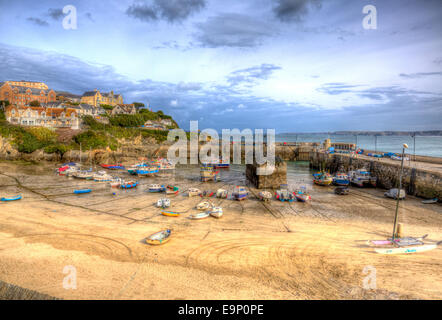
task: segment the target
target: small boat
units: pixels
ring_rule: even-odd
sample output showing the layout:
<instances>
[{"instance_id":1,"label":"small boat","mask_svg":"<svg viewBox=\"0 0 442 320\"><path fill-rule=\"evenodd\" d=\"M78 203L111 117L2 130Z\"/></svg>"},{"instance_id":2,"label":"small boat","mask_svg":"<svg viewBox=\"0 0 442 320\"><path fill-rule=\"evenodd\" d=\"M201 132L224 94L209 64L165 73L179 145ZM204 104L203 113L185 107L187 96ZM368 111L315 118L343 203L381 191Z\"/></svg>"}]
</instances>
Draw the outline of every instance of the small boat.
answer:
<instances>
[{"instance_id":1,"label":"small boat","mask_svg":"<svg viewBox=\"0 0 442 320\"><path fill-rule=\"evenodd\" d=\"M175 195L179 193L179 188L175 186L170 186L169 184L166 188L166 194L170 195L175 194Z\"/></svg>"},{"instance_id":2,"label":"small boat","mask_svg":"<svg viewBox=\"0 0 442 320\"><path fill-rule=\"evenodd\" d=\"M189 188L188 191L188 196L191 197L201 195L201 191L199 189L195 188Z\"/></svg>"},{"instance_id":3,"label":"small boat","mask_svg":"<svg viewBox=\"0 0 442 320\"><path fill-rule=\"evenodd\" d=\"M110 183L109 183L112 188L118 188L123 182L124 181L120 178L115 178L111 180Z\"/></svg>"},{"instance_id":4,"label":"small boat","mask_svg":"<svg viewBox=\"0 0 442 320\"><path fill-rule=\"evenodd\" d=\"M384 193L384 196L394 199L397 199L398 197L398 189L396 188L394 188ZM404 189L401 189L399 193L399 200L401 200L405 199L406 195L406 193Z\"/></svg>"},{"instance_id":5,"label":"small boat","mask_svg":"<svg viewBox=\"0 0 442 320\"><path fill-rule=\"evenodd\" d=\"M169 241L170 239L171 234L171 230L169 229L152 234L146 238L146 243L153 245L160 245L165 243Z\"/></svg>"},{"instance_id":6,"label":"small boat","mask_svg":"<svg viewBox=\"0 0 442 320\"><path fill-rule=\"evenodd\" d=\"M371 186L376 187L376 183L377 181L376 177L372 177L370 173L370 172L365 169L358 169L360 170L350 171L349 175L350 177L350 182L355 185L361 187L367 186Z\"/></svg>"},{"instance_id":7,"label":"small boat","mask_svg":"<svg viewBox=\"0 0 442 320\"><path fill-rule=\"evenodd\" d=\"M162 198L157 201L157 207L160 207L164 209L164 208L169 207L171 203L170 201L171 200L166 198Z\"/></svg>"},{"instance_id":8,"label":"small boat","mask_svg":"<svg viewBox=\"0 0 442 320\"><path fill-rule=\"evenodd\" d=\"M306 202L311 200L311 196L307 193L306 188L307 187L301 187L301 188L295 191L294 194L297 200L298 201L302 202Z\"/></svg>"},{"instance_id":9,"label":"small boat","mask_svg":"<svg viewBox=\"0 0 442 320\"><path fill-rule=\"evenodd\" d=\"M333 181L333 179L330 174L324 172L314 177L313 182L317 185L322 186L326 186L330 185Z\"/></svg>"},{"instance_id":10,"label":"small boat","mask_svg":"<svg viewBox=\"0 0 442 320\"><path fill-rule=\"evenodd\" d=\"M267 201L271 200L273 196L271 192L267 191L262 191L258 193L258 198L262 201Z\"/></svg>"},{"instance_id":11,"label":"small boat","mask_svg":"<svg viewBox=\"0 0 442 320\"><path fill-rule=\"evenodd\" d=\"M162 159L162 158L158 160L154 163L157 165L160 172L163 171L167 171L174 170L175 168L175 166L170 160L166 159Z\"/></svg>"},{"instance_id":12,"label":"small boat","mask_svg":"<svg viewBox=\"0 0 442 320\"><path fill-rule=\"evenodd\" d=\"M206 210L213 206L209 201L204 201L197 204L196 208L199 210Z\"/></svg>"},{"instance_id":13,"label":"small boat","mask_svg":"<svg viewBox=\"0 0 442 320\"><path fill-rule=\"evenodd\" d=\"M218 189L216 193L216 197L219 198L227 198L228 195L228 191L223 189Z\"/></svg>"},{"instance_id":14,"label":"small boat","mask_svg":"<svg viewBox=\"0 0 442 320\"><path fill-rule=\"evenodd\" d=\"M88 171L87 171L81 170L83 171L77 171L72 174L73 177L79 179L84 179L89 180L93 179L94 174L92 172Z\"/></svg>"},{"instance_id":15,"label":"small boat","mask_svg":"<svg viewBox=\"0 0 442 320\"><path fill-rule=\"evenodd\" d=\"M230 166L230 162L229 164L228 160L225 161L221 158L217 159L216 158L213 162L212 160L212 166L213 164L214 168L218 168L222 169L229 168Z\"/></svg>"},{"instance_id":16,"label":"small boat","mask_svg":"<svg viewBox=\"0 0 442 320\"><path fill-rule=\"evenodd\" d=\"M159 172L159 171L158 167L154 166L148 166L146 167L140 167L137 169L136 170L136 174L140 176L152 175Z\"/></svg>"},{"instance_id":17,"label":"small boat","mask_svg":"<svg viewBox=\"0 0 442 320\"><path fill-rule=\"evenodd\" d=\"M241 186L236 186L235 189L232 194L235 200L241 201L242 200L247 199L248 193L245 187Z\"/></svg>"},{"instance_id":18,"label":"small boat","mask_svg":"<svg viewBox=\"0 0 442 320\"><path fill-rule=\"evenodd\" d=\"M119 188L124 189L129 189L134 188L138 186L138 182L136 181L124 181L120 184Z\"/></svg>"},{"instance_id":19,"label":"small boat","mask_svg":"<svg viewBox=\"0 0 442 320\"><path fill-rule=\"evenodd\" d=\"M148 191L151 192L164 192L166 189L164 185L155 184L151 184L150 186L149 184L149 188Z\"/></svg>"},{"instance_id":20,"label":"small boat","mask_svg":"<svg viewBox=\"0 0 442 320\"><path fill-rule=\"evenodd\" d=\"M199 195L202 197L211 197L215 195L215 192L209 190L205 190Z\"/></svg>"},{"instance_id":21,"label":"small boat","mask_svg":"<svg viewBox=\"0 0 442 320\"><path fill-rule=\"evenodd\" d=\"M221 207L213 207L212 209L207 212L213 217L216 218L221 218L223 214L223 211Z\"/></svg>"},{"instance_id":22,"label":"small boat","mask_svg":"<svg viewBox=\"0 0 442 320\"><path fill-rule=\"evenodd\" d=\"M348 175L345 173L337 173L333 178L333 184L339 186L347 186L351 183L350 182Z\"/></svg>"},{"instance_id":23,"label":"small boat","mask_svg":"<svg viewBox=\"0 0 442 320\"><path fill-rule=\"evenodd\" d=\"M402 157L400 156L392 155L390 158L393 160L401 161L402 160ZM409 159L408 157L404 157L403 159L406 161L410 160Z\"/></svg>"},{"instance_id":24,"label":"small boat","mask_svg":"<svg viewBox=\"0 0 442 320\"><path fill-rule=\"evenodd\" d=\"M219 180L219 171L215 171L214 168L215 167L211 164L203 163L200 168L200 178L202 182L212 181L216 181L215 182Z\"/></svg>"},{"instance_id":25,"label":"small boat","mask_svg":"<svg viewBox=\"0 0 442 320\"><path fill-rule=\"evenodd\" d=\"M190 219L198 220L203 219L204 219L210 216L210 213L208 212L202 212L200 213L195 213L190 215L189 218Z\"/></svg>"},{"instance_id":26,"label":"small boat","mask_svg":"<svg viewBox=\"0 0 442 320\"><path fill-rule=\"evenodd\" d=\"M348 195L349 193L349 188L347 187L338 187L334 189L334 193L338 195Z\"/></svg>"},{"instance_id":27,"label":"small boat","mask_svg":"<svg viewBox=\"0 0 442 320\"><path fill-rule=\"evenodd\" d=\"M167 211L162 211L161 214L165 216L176 217L180 216L181 213L177 212Z\"/></svg>"},{"instance_id":28,"label":"small boat","mask_svg":"<svg viewBox=\"0 0 442 320\"><path fill-rule=\"evenodd\" d=\"M22 195L16 195L18 196L10 197L11 198L2 197L0 200L1 201L5 202L10 201L15 201L20 200L22 199Z\"/></svg>"},{"instance_id":29,"label":"small boat","mask_svg":"<svg viewBox=\"0 0 442 320\"><path fill-rule=\"evenodd\" d=\"M294 194L286 189L279 189L281 190L277 190L275 194L276 199L280 201L287 201L291 202L295 201L296 198Z\"/></svg>"},{"instance_id":30,"label":"small boat","mask_svg":"<svg viewBox=\"0 0 442 320\"><path fill-rule=\"evenodd\" d=\"M73 193L76 194L84 194L89 193L93 190L89 189L77 189L79 190L74 190Z\"/></svg>"},{"instance_id":31,"label":"small boat","mask_svg":"<svg viewBox=\"0 0 442 320\"><path fill-rule=\"evenodd\" d=\"M119 164L100 164L101 167L106 169L113 170L125 170L125 167L123 165Z\"/></svg>"},{"instance_id":32,"label":"small boat","mask_svg":"<svg viewBox=\"0 0 442 320\"><path fill-rule=\"evenodd\" d=\"M432 250L438 247L437 246L436 244L425 244L423 245L406 247L388 248L377 248L376 247L375 252L382 254L405 254L421 252Z\"/></svg>"},{"instance_id":33,"label":"small boat","mask_svg":"<svg viewBox=\"0 0 442 320\"><path fill-rule=\"evenodd\" d=\"M109 182L113 180L113 178L110 174L109 176L105 171L99 171L99 172L93 175L93 177L94 181L99 182Z\"/></svg>"},{"instance_id":34,"label":"small boat","mask_svg":"<svg viewBox=\"0 0 442 320\"><path fill-rule=\"evenodd\" d=\"M438 198L434 198L432 199L424 200L420 201L424 204L433 204L438 202Z\"/></svg>"},{"instance_id":35,"label":"small boat","mask_svg":"<svg viewBox=\"0 0 442 320\"><path fill-rule=\"evenodd\" d=\"M402 243L402 244L406 243L410 245L421 244L423 244L423 240L429 235L427 233L426 235L419 237L411 237L399 238L395 238L395 243ZM393 243L391 237L390 239L384 240L369 240L368 239L367 244L371 246L373 245L375 246L379 246L392 245Z\"/></svg>"}]
</instances>

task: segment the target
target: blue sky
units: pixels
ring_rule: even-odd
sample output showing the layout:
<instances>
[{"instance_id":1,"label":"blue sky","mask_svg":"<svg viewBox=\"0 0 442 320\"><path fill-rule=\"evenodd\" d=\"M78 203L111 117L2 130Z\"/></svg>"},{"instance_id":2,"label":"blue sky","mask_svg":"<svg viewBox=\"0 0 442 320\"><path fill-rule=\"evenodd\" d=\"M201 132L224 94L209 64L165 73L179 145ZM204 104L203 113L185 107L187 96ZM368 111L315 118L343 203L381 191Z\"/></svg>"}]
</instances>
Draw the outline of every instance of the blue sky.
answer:
<instances>
[{"instance_id":1,"label":"blue sky","mask_svg":"<svg viewBox=\"0 0 442 320\"><path fill-rule=\"evenodd\" d=\"M91 89L112 90L123 94L126 102L139 101L150 104L152 108L172 115L183 128L188 128L189 120L200 120L200 128L274 128L279 132L306 132L344 130L421 130L442 129L442 4L440 0L394 0L390 1L360 0L325 1L321 0L188 0L50 1L0 1L0 80L26 79L45 82L54 89L80 94ZM377 30L367 30L362 27L362 8L369 3L377 8ZM62 25L64 15L60 9L70 4L77 8L78 26L77 30L65 30Z\"/></svg>"}]
</instances>

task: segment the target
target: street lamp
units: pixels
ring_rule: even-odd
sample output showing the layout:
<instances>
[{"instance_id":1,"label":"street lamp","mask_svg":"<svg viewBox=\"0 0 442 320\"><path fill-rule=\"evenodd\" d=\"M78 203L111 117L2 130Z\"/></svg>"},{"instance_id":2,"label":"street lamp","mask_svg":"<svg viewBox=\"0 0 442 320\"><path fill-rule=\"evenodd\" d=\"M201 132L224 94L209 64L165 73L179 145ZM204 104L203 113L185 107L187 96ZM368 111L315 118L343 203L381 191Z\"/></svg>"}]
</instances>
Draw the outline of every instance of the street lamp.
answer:
<instances>
[{"instance_id":1,"label":"street lamp","mask_svg":"<svg viewBox=\"0 0 442 320\"><path fill-rule=\"evenodd\" d=\"M396 233L397 224L398 212L399 204L400 194L402 186L402 174L404 162L405 153L405 149L408 149L408 145L405 143L404 142L403 147L401 162L401 166L399 174L399 186L397 192L397 198L395 215L393 233L392 238L393 244L395 239Z\"/></svg>"}]
</instances>

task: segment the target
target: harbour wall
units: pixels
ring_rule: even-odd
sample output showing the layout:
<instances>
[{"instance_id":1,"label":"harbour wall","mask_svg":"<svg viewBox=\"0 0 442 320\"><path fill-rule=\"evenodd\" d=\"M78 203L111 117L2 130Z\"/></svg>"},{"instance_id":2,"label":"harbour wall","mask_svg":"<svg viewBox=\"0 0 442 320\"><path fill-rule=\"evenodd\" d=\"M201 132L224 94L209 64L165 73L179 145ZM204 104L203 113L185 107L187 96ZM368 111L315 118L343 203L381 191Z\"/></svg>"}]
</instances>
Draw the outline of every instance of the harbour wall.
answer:
<instances>
[{"instance_id":1,"label":"harbour wall","mask_svg":"<svg viewBox=\"0 0 442 320\"><path fill-rule=\"evenodd\" d=\"M371 159L360 158L356 158L346 154L327 154L323 152L312 153L310 161L310 166L315 169L324 169L332 174L340 170L348 171L365 168L373 175L377 177L377 183L378 187L387 189L394 188L398 186L399 173L401 165L399 161L394 163L388 162L384 162L375 158ZM403 188L407 194L430 199L435 198L442 199L442 175L437 172L420 168L416 168L412 165L404 165L402 183Z\"/></svg>"}]
</instances>

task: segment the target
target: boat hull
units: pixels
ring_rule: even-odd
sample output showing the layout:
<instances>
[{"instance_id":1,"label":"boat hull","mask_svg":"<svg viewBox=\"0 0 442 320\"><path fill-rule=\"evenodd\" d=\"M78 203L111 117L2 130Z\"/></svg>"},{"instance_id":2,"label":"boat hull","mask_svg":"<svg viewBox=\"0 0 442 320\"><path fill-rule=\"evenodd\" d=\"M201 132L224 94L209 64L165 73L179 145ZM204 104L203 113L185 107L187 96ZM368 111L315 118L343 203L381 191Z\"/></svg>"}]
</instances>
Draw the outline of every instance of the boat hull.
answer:
<instances>
[{"instance_id":1,"label":"boat hull","mask_svg":"<svg viewBox=\"0 0 442 320\"><path fill-rule=\"evenodd\" d=\"M1 198L0 201L6 202L10 201L14 201L21 200L22 198L22 197L20 194L19 196L8 198L4 198L6 197Z\"/></svg>"}]
</instances>

